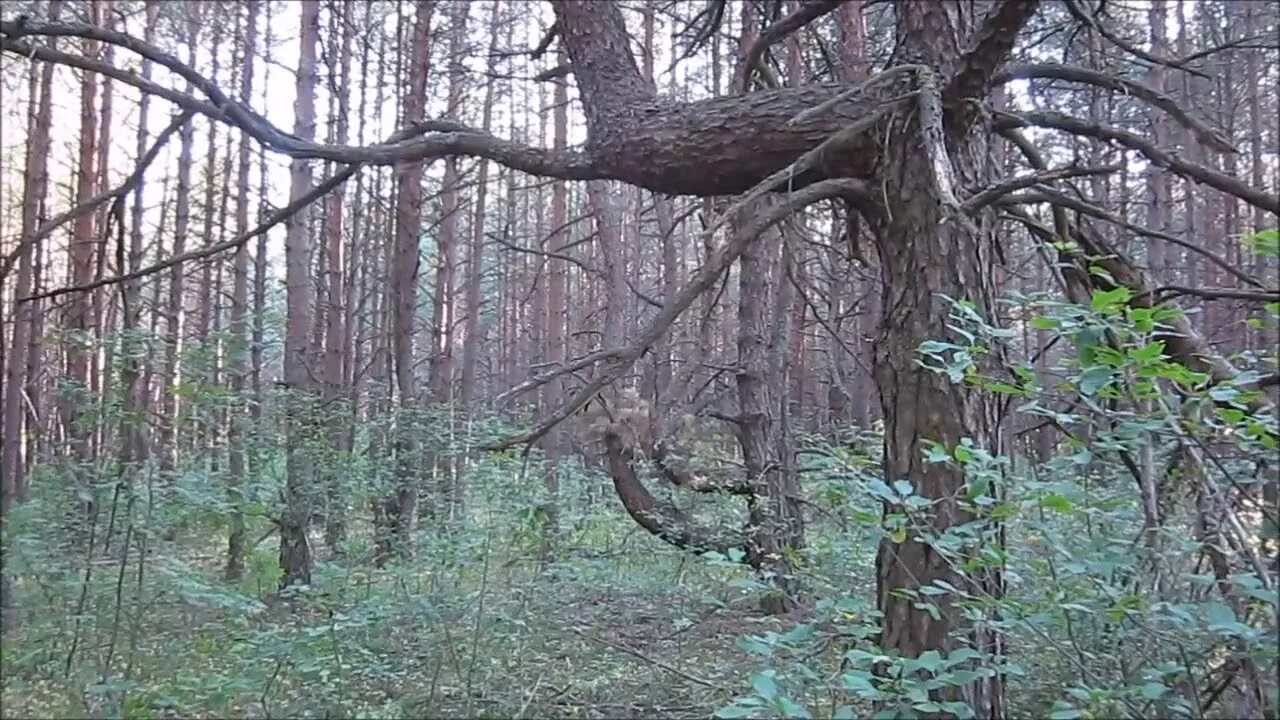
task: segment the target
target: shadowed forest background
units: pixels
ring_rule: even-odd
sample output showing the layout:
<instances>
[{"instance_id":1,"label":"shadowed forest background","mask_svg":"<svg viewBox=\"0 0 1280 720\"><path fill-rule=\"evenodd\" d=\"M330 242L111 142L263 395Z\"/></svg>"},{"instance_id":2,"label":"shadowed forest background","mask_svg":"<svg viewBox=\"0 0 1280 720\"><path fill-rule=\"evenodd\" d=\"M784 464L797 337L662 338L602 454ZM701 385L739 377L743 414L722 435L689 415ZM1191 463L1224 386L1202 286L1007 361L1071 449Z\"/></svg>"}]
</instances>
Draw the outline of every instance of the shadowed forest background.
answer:
<instances>
[{"instance_id":1,"label":"shadowed forest background","mask_svg":"<svg viewBox=\"0 0 1280 720\"><path fill-rule=\"evenodd\" d=\"M0 674L3 717L825 717L1276 718L1280 341L1280 9L1248 0L551 0L217 0L8 0L0 16Z\"/></svg>"}]
</instances>

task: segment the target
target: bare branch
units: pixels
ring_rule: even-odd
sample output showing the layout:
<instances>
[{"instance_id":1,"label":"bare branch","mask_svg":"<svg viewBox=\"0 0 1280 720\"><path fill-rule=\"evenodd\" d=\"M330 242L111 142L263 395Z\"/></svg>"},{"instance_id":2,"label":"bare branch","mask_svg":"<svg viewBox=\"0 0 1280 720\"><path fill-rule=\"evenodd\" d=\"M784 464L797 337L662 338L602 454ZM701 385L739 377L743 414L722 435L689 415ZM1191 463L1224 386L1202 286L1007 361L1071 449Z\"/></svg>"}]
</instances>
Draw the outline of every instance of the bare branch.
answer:
<instances>
[{"instance_id":1,"label":"bare branch","mask_svg":"<svg viewBox=\"0 0 1280 720\"><path fill-rule=\"evenodd\" d=\"M1231 153L1239 152L1221 132L1182 107L1172 98L1162 92L1143 83L1118 76L1085 68L1052 63L1012 64L996 77L995 82L1006 82L1012 79L1044 78L1086 84L1130 95L1165 112L1181 125L1191 131L1201 143L1218 152Z\"/></svg>"},{"instance_id":2,"label":"bare branch","mask_svg":"<svg viewBox=\"0 0 1280 720\"><path fill-rule=\"evenodd\" d=\"M634 343L624 348L603 350L588 356L605 365L588 384L563 403L560 408L529 431L490 444L486 449L499 450L536 441L583 406L604 387L623 375L653 344L657 342L690 304L713 284L760 234L796 210L822 199L868 193L867 184L855 179L833 179L815 183L781 199L778 203L759 213L744 227L738 229L729 241L717 246L689 282L664 302L663 307L648 324ZM520 391L526 391L571 371L566 368L580 369L592 363L579 361L541 376L534 385L532 380L521 384ZM709 233L720 223L715 223Z\"/></svg>"},{"instance_id":3,"label":"bare branch","mask_svg":"<svg viewBox=\"0 0 1280 720\"><path fill-rule=\"evenodd\" d=\"M103 192L89 199L45 222L29 237L21 238L15 250L0 261L0 282L8 275L14 262L30 247L52 233L58 228L95 209L110 201L120 198L133 190L173 134L193 116L192 111L184 111L172 119L169 125L158 135L150 148L139 160L133 172L118 186Z\"/></svg>"},{"instance_id":4,"label":"bare branch","mask_svg":"<svg viewBox=\"0 0 1280 720\"><path fill-rule=\"evenodd\" d=\"M1015 114L997 111L996 128L1017 128L1029 125L1058 129L1073 134L1093 137L1116 142L1138 151L1156 165L1215 188L1271 213L1280 215L1280 198L1252 187L1240 180L1207 167L1187 161L1157 146L1146 138L1116 127L1087 122L1061 113L1050 111L1032 111Z\"/></svg>"},{"instance_id":5,"label":"bare branch","mask_svg":"<svg viewBox=\"0 0 1280 720\"><path fill-rule=\"evenodd\" d=\"M789 35L838 8L843 0L803 0L799 6L785 17L765 28L748 49L745 55L743 77L747 83L759 64L766 50Z\"/></svg>"},{"instance_id":6,"label":"bare branch","mask_svg":"<svg viewBox=\"0 0 1280 720\"><path fill-rule=\"evenodd\" d=\"M546 52L554 41L560 35L560 27L558 22L553 22L538 44L529 53L530 58L534 60L540 59Z\"/></svg>"},{"instance_id":7,"label":"bare branch","mask_svg":"<svg viewBox=\"0 0 1280 720\"><path fill-rule=\"evenodd\" d=\"M1112 174L1121 170L1121 166L1102 166L1100 167L1070 167L1041 171L1028 175L1018 176L997 184L974 195L963 203L962 209L968 212L974 212L1013 192L1047 182L1086 176Z\"/></svg>"},{"instance_id":8,"label":"bare branch","mask_svg":"<svg viewBox=\"0 0 1280 720\"><path fill-rule=\"evenodd\" d=\"M1156 297L1161 299L1183 295L1199 297L1208 300L1224 299L1263 303L1280 302L1280 289L1274 290L1251 291L1232 288L1194 288L1183 286L1169 285L1158 288L1155 292Z\"/></svg>"}]
</instances>

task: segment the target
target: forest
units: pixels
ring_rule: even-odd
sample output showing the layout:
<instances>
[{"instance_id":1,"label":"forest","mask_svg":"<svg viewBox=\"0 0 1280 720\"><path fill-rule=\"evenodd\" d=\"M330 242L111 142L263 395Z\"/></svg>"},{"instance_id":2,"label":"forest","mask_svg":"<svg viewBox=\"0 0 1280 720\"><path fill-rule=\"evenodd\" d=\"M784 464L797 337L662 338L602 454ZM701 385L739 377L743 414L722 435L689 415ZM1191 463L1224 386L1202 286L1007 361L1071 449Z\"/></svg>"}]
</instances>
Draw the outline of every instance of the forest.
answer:
<instances>
[{"instance_id":1,"label":"forest","mask_svg":"<svg viewBox=\"0 0 1280 720\"><path fill-rule=\"evenodd\" d=\"M1280 4L1244 0L4 0L0 15L0 718L894 718L1280 718L1280 420Z\"/></svg>"}]
</instances>

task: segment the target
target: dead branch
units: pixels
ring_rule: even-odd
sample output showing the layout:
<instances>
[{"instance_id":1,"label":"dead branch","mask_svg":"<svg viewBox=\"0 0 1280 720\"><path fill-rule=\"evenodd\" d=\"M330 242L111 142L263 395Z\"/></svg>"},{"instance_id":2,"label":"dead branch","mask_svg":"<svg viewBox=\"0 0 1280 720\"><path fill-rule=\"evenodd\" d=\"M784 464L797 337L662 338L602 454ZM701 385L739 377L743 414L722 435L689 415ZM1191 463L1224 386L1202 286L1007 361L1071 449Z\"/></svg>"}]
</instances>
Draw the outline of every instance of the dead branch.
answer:
<instances>
[{"instance_id":1,"label":"dead branch","mask_svg":"<svg viewBox=\"0 0 1280 720\"><path fill-rule=\"evenodd\" d=\"M1086 176L1109 174L1119 172L1122 168L1118 166L1102 166L1100 167L1069 167L1037 172L1029 175L1018 176L997 184L972 196L962 204L962 209L968 212L973 212L986 206L1013 192L1047 182Z\"/></svg>"},{"instance_id":2,"label":"dead branch","mask_svg":"<svg viewBox=\"0 0 1280 720\"><path fill-rule=\"evenodd\" d=\"M0 260L0 281L3 281L10 271L14 262L29 248L52 233L58 228L95 209L110 201L117 200L133 190L167 143L168 139L192 117L193 112L188 110L181 113L172 119L169 125L158 135L150 148L139 160L133 172L120 185L101 193L54 217L43 224L29 237L21 238L16 248L8 255Z\"/></svg>"},{"instance_id":3,"label":"dead branch","mask_svg":"<svg viewBox=\"0 0 1280 720\"><path fill-rule=\"evenodd\" d=\"M569 372L597 362L604 365L589 383L561 405L559 409L530 430L490 444L486 449L498 450L535 442L559 423L585 405L596 393L622 375L655 343L661 338L680 315L697 297L710 288L756 237L794 211L820 200L833 197L864 196L869 192L866 184L860 180L846 178L821 181L787 196L775 205L756 215L746 226L739 229L729 241L717 246L697 273L665 303L634 343L627 347L600 351L589 356L591 362L583 360L526 382L502 396L510 396L516 391L525 392Z\"/></svg>"},{"instance_id":4,"label":"dead branch","mask_svg":"<svg viewBox=\"0 0 1280 720\"><path fill-rule=\"evenodd\" d=\"M1187 161L1157 146L1146 138L1116 127L1092 123L1060 113L1051 111L1030 111L1016 114L996 111L996 128L1020 128L1029 125L1057 129L1076 135L1088 136L1115 142L1138 151L1156 165L1217 189L1273 214L1280 215L1280 198L1261 189L1253 188L1242 181L1204 166Z\"/></svg>"},{"instance_id":5,"label":"dead branch","mask_svg":"<svg viewBox=\"0 0 1280 720\"><path fill-rule=\"evenodd\" d=\"M1228 153L1239 153L1223 133L1181 106L1172 98L1162 92L1143 83L1115 75L1079 67L1052 63L1011 64L997 76L996 82L1006 82L1013 79L1054 79L1090 85L1130 95L1166 113L1195 136L1204 145L1219 152Z\"/></svg>"}]
</instances>

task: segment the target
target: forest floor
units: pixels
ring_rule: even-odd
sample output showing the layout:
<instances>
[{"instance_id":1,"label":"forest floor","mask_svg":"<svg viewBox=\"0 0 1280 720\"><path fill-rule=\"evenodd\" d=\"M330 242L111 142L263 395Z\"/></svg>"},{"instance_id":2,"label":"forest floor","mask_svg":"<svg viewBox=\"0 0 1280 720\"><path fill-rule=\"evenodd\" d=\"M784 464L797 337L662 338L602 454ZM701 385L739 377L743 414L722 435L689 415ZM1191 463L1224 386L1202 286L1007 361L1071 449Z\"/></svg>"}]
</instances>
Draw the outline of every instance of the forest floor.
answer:
<instances>
[{"instance_id":1,"label":"forest floor","mask_svg":"<svg viewBox=\"0 0 1280 720\"><path fill-rule=\"evenodd\" d=\"M636 529L614 525L620 543L608 541L593 548L565 547L558 562L544 567L534 542L470 536L427 545L413 561L378 571L365 562L321 561L309 593L281 601L272 591L272 542L265 542L251 555L247 578L237 586L220 582L217 549L191 542L166 547L150 556L139 586L135 557L121 576L118 555L96 559L82 608L75 589L83 584L83 567L48 568L47 581L27 582L20 595L44 598L53 615L40 614L6 638L3 717L553 717L558 718L707 717L742 693L757 660L734 645L745 635L782 631L795 620L762 614L742 567L678 554Z\"/></svg>"}]
</instances>

